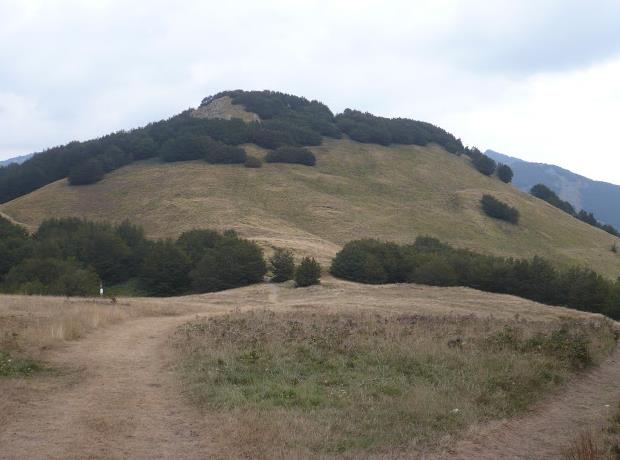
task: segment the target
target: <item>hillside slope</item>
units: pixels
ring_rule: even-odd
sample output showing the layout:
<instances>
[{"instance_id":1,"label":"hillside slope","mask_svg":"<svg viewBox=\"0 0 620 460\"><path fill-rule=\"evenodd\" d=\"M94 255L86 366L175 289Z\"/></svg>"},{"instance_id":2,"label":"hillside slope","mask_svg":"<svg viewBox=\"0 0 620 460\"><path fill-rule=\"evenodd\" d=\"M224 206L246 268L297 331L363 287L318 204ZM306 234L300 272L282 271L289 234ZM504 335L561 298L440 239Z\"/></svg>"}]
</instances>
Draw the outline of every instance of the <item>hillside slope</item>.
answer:
<instances>
[{"instance_id":1,"label":"hillside slope","mask_svg":"<svg viewBox=\"0 0 620 460\"><path fill-rule=\"evenodd\" d=\"M577 220L553 207L493 178L483 176L471 167L466 158L448 154L438 146L397 146L385 147L346 140L325 139L323 146L310 148L317 156L317 167L281 164L265 164L261 169L251 169L238 165L210 165L201 161L162 164L154 160L137 162L108 174L102 182L90 186L70 187L64 179L0 206L0 211L33 228L47 217L76 216L117 221L129 219L144 226L151 237L175 236L194 227L235 228L242 236L255 239L265 244L295 248L298 253L315 255L325 262L347 241L362 237L370 237L407 242L419 235L428 234L458 246L495 254L522 257L543 255L561 264L574 263L585 264L608 276L620 276L620 256L611 252L612 236ZM521 214L521 222L516 226L488 218L479 209L479 199L483 193L490 193L518 208ZM245 145L249 154L261 156L266 152L254 145Z\"/></svg>"},{"instance_id":2,"label":"hillside slope","mask_svg":"<svg viewBox=\"0 0 620 460\"><path fill-rule=\"evenodd\" d=\"M579 210L584 209L592 213L602 221L615 227L620 228L620 186L615 184L590 179L555 165L530 162L489 150L486 150L486 154L497 161L510 165L514 172L513 184L522 190L529 191L532 186L541 183L545 184L555 192L564 200L568 201Z\"/></svg>"}]
</instances>

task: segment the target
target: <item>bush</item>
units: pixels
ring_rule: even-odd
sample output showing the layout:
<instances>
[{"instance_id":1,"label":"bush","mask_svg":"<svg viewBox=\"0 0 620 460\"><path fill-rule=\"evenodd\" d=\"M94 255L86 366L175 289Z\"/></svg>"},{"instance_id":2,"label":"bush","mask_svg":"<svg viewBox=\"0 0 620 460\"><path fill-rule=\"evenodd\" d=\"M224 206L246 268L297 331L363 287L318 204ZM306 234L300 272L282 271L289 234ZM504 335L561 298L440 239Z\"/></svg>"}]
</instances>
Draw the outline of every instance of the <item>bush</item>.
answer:
<instances>
[{"instance_id":1,"label":"bush","mask_svg":"<svg viewBox=\"0 0 620 460\"><path fill-rule=\"evenodd\" d=\"M365 239L348 243L336 256L332 263L330 271L334 276L345 279L373 284L393 283L404 282L408 275L410 268L399 247L392 243L384 243L377 240Z\"/></svg>"},{"instance_id":2,"label":"bush","mask_svg":"<svg viewBox=\"0 0 620 460\"><path fill-rule=\"evenodd\" d=\"M69 184L73 186L93 184L103 179L104 175L104 170L101 164L98 160L92 159L78 165L71 170L68 178Z\"/></svg>"},{"instance_id":3,"label":"bush","mask_svg":"<svg viewBox=\"0 0 620 460\"><path fill-rule=\"evenodd\" d=\"M208 250L215 248L222 238L222 235L213 230L205 229L196 229L185 232L179 236L176 243L179 248L189 257L193 265L197 264L204 256Z\"/></svg>"},{"instance_id":4,"label":"bush","mask_svg":"<svg viewBox=\"0 0 620 460\"><path fill-rule=\"evenodd\" d=\"M248 156L245 161L244 166L247 168L261 168L262 166L262 162L259 158L252 156Z\"/></svg>"},{"instance_id":5,"label":"bush","mask_svg":"<svg viewBox=\"0 0 620 460\"><path fill-rule=\"evenodd\" d=\"M314 166L316 162L316 158L312 152L304 148L294 147L282 147L266 154L265 161L269 163L289 163L300 164L308 166Z\"/></svg>"},{"instance_id":6,"label":"bush","mask_svg":"<svg viewBox=\"0 0 620 460\"><path fill-rule=\"evenodd\" d=\"M569 202L561 200L557 194L553 191L543 184L537 184L531 188L530 193L534 196L541 199L569 214L575 216L576 212L573 206Z\"/></svg>"},{"instance_id":7,"label":"bush","mask_svg":"<svg viewBox=\"0 0 620 460\"><path fill-rule=\"evenodd\" d=\"M235 146L230 146L216 142L213 142L207 149L205 156L205 160L209 163L214 164L238 164L246 162L246 153L243 148Z\"/></svg>"},{"instance_id":8,"label":"bush","mask_svg":"<svg viewBox=\"0 0 620 460\"><path fill-rule=\"evenodd\" d=\"M314 258L304 257L295 271L295 283L297 287L305 287L320 284L321 266Z\"/></svg>"},{"instance_id":9,"label":"bush","mask_svg":"<svg viewBox=\"0 0 620 460\"><path fill-rule=\"evenodd\" d=\"M113 171L125 165L130 164L133 160L133 156L129 153L127 153L115 145L111 145L113 146L108 147L103 154L96 157L96 159L100 162L105 173Z\"/></svg>"},{"instance_id":10,"label":"bush","mask_svg":"<svg viewBox=\"0 0 620 460\"><path fill-rule=\"evenodd\" d=\"M267 270L262 251L256 243L233 236L222 236L213 249L206 250L204 255L190 274L193 289L197 292L211 292L254 284L262 281Z\"/></svg>"},{"instance_id":11,"label":"bush","mask_svg":"<svg viewBox=\"0 0 620 460\"><path fill-rule=\"evenodd\" d=\"M172 241L159 241L151 244L142 266L139 277L141 287L151 295L158 296L171 296L178 295L188 292L190 284L189 273L191 269L190 260L186 254L175 246Z\"/></svg>"},{"instance_id":12,"label":"bush","mask_svg":"<svg viewBox=\"0 0 620 460\"><path fill-rule=\"evenodd\" d=\"M168 162L187 161L204 159L213 145L214 141L209 136L195 136L186 134L181 136L167 140L162 146L160 150L160 156L163 161Z\"/></svg>"},{"instance_id":13,"label":"bush","mask_svg":"<svg viewBox=\"0 0 620 460\"><path fill-rule=\"evenodd\" d=\"M353 140L364 143L375 143L383 145L398 144L411 144L424 146L432 142L437 143L451 153L459 153L463 151L463 146L460 140L444 130L429 123L401 118L390 119L350 109L346 109L343 113L336 116L337 126Z\"/></svg>"},{"instance_id":14,"label":"bush","mask_svg":"<svg viewBox=\"0 0 620 460\"><path fill-rule=\"evenodd\" d=\"M517 224L519 219L519 212L516 208L512 207L505 203L498 200L492 196L485 194L481 200L481 205L484 212L489 216L496 219L504 220L513 224Z\"/></svg>"},{"instance_id":15,"label":"bush","mask_svg":"<svg viewBox=\"0 0 620 460\"><path fill-rule=\"evenodd\" d=\"M496 162L492 159L486 155L481 154L473 157L472 162L473 166L480 172L485 175L490 176L495 172L496 166Z\"/></svg>"},{"instance_id":16,"label":"bush","mask_svg":"<svg viewBox=\"0 0 620 460\"><path fill-rule=\"evenodd\" d=\"M276 248L274 255L269 260L270 268L273 274L272 281L277 283L287 281L293 279L295 272L295 266L293 254L290 250L280 248Z\"/></svg>"},{"instance_id":17,"label":"bush","mask_svg":"<svg viewBox=\"0 0 620 460\"><path fill-rule=\"evenodd\" d=\"M514 174L511 168L507 165L503 164L499 164L496 171L498 177L501 181L505 183L509 183L512 181Z\"/></svg>"},{"instance_id":18,"label":"bush","mask_svg":"<svg viewBox=\"0 0 620 460\"><path fill-rule=\"evenodd\" d=\"M99 278L92 269L85 268L73 261L66 261L50 258L43 259L27 259L14 266L5 277L4 289L9 292L32 295L94 296L99 290Z\"/></svg>"}]
</instances>

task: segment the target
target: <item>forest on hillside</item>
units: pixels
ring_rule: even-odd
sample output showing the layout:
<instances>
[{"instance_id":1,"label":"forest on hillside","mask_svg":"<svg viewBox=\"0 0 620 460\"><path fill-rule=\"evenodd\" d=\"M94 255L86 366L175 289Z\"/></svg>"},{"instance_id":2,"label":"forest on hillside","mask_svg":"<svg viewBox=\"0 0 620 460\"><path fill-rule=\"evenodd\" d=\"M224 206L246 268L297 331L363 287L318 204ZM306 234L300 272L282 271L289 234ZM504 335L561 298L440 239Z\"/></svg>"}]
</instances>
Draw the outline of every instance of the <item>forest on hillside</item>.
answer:
<instances>
[{"instance_id":1,"label":"forest on hillside","mask_svg":"<svg viewBox=\"0 0 620 460\"><path fill-rule=\"evenodd\" d=\"M335 116L326 105L317 101L273 91L223 91L204 99L202 105L224 96L229 96L234 104L242 104L246 109L259 115L261 122L247 123L239 119L210 119L194 117L191 110L161 121L128 131L121 131L83 142L75 141L40 152L21 164L13 164L0 168L0 203L7 202L60 179L68 178L70 184L76 186L91 184L102 180L106 174L133 162L153 158L166 162L204 160L212 164L244 164L249 167L260 167L261 159L247 157L243 144L253 143L270 151L262 161L293 163L311 166L317 162L311 151L300 148L320 145L324 137L339 138L345 135L358 142L386 145L396 144L425 145L434 142L452 154L467 154L475 168L485 175L497 173L501 180L509 183L512 173L503 168L498 168L494 161L476 149L465 148L460 140L446 131L429 123L401 118L385 118L349 109Z\"/></svg>"}]
</instances>

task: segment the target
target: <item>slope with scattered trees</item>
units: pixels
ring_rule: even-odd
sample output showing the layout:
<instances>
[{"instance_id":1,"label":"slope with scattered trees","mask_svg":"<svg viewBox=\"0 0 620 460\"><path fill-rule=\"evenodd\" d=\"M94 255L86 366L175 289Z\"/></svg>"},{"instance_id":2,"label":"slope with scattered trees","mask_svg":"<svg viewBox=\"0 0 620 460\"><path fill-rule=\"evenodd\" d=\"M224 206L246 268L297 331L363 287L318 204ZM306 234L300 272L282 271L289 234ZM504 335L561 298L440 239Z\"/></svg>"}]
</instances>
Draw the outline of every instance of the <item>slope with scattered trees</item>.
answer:
<instances>
[{"instance_id":1,"label":"slope with scattered trees","mask_svg":"<svg viewBox=\"0 0 620 460\"><path fill-rule=\"evenodd\" d=\"M534 196L547 202L553 206L582 221L592 226L605 231L615 236L620 236L620 234L616 228L608 224L604 224L598 221L592 213L582 209L578 213L575 209L569 202L563 200L553 191L543 184L537 184L531 188L530 193Z\"/></svg>"},{"instance_id":2,"label":"slope with scattered trees","mask_svg":"<svg viewBox=\"0 0 620 460\"><path fill-rule=\"evenodd\" d=\"M298 256L312 256L325 265L344 243L353 239L368 237L407 242L422 234L432 235L455 246L503 256L528 257L540 255L560 265L585 264L614 279L620 275L619 257L610 250L615 238L533 197L475 170L466 156L450 155L434 143L426 146L365 144L343 139L324 139L322 146L309 148L317 159L315 167L291 167L286 164L270 163L257 170L235 165L210 165L204 161L163 163L152 160L132 164L108 174L104 180L87 187L72 187L60 180L35 192L0 206L0 211L34 231L45 218L79 216L94 220L118 223L128 219L142 226L150 237L175 239L182 233L196 228L235 229L241 236L258 241L263 247L282 246L293 249ZM487 193L519 210L519 226L489 225L489 219L480 209L480 198ZM249 156L262 158L269 152L252 144L242 144Z\"/></svg>"}]
</instances>

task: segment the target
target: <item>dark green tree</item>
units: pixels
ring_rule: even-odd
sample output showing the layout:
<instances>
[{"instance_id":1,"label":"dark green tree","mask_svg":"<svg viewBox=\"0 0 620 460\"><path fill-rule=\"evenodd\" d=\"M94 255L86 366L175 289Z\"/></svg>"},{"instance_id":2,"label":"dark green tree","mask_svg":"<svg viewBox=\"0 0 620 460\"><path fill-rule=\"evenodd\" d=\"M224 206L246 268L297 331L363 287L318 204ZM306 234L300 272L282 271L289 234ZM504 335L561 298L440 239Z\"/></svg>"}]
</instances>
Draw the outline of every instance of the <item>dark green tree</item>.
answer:
<instances>
[{"instance_id":1,"label":"dark green tree","mask_svg":"<svg viewBox=\"0 0 620 460\"><path fill-rule=\"evenodd\" d=\"M483 154L478 155L472 158L472 163L476 169L480 172L485 175L490 176L495 172L496 166L496 162L491 158Z\"/></svg>"},{"instance_id":2,"label":"dark green tree","mask_svg":"<svg viewBox=\"0 0 620 460\"><path fill-rule=\"evenodd\" d=\"M295 272L295 265L293 253L289 249L276 248L274 254L269 260L269 265L273 275L271 279L274 282L278 283L287 281L293 279Z\"/></svg>"},{"instance_id":3,"label":"dark green tree","mask_svg":"<svg viewBox=\"0 0 620 460\"><path fill-rule=\"evenodd\" d=\"M496 171L498 177L501 181L505 183L509 183L512 181L514 174L510 166L503 164L499 164Z\"/></svg>"},{"instance_id":4,"label":"dark green tree","mask_svg":"<svg viewBox=\"0 0 620 460\"><path fill-rule=\"evenodd\" d=\"M320 283L321 271L321 266L314 258L308 257L304 257L301 261L295 272L295 283L297 287L305 287L318 284Z\"/></svg>"},{"instance_id":5,"label":"dark green tree","mask_svg":"<svg viewBox=\"0 0 620 460\"><path fill-rule=\"evenodd\" d=\"M261 168L262 166L262 162L259 158L252 156L248 156L245 161L244 166L248 168Z\"/></svg>"},{"instance_id":6,"label":"dark green tree","mask_svg":"<svg viewBox=\"0 0 620 460\"><path fill-rule=\"evenodd\" d=\"M104 175L104 170L101 164L101 162L95 159L91 159L84 162L71 169L68 179L70 185L76 186L81 185L86 185L95 183L103 179Z\"/></svg>"},{"instance_id":7,"label":"dark green tree","mask_svg":"<svg viewBox=\"0 0 620 460\"><path fill-rule=\"evenodd\" d=\"M158 296L170 296L179 295L185 293L189 290L190 284L189 272L191 268L190 258L182 251L170 240L165 240L156 242L152 244L140 270L140 283L145 290L151 295Z\"/></svg>"},{"instance_id":8,"label":"dark green tree","mask_svg":"<svg viewBox=\"0 0 620 460\"><path fill-rule=\"evenodd\" d=\"M233 237L225 236L214 249L207 250L205 254L190 274L193 289L197 292L211 292L254 284L262 281L267 269L261 249L254 242Z\"/></svg>"},{"instance_id":9,"label":"dark green tree","mask_svg":"<svg viewBox=\"0 0 620 460\"><path fill-rule=\"evenodd\" d=\"M519 220L519 212L516 208L512 207L490 195L484 194L481 200L481 205L484 212L490 217L506 221L516 225Z\"/></svg>"},{"instance_id":10,"label":"dark green tree","mask_svg":"<svg viewBox=\"0 0 620 460\"><path fill-rule=\"evenodd\" d=\"M300 164L308 166L314 166L316 163L316 159L313 153L308 149L297 147L282 147L268 153L265 157L265 161L268 163L289 163Z\"/></svg>"}]
</instances>

